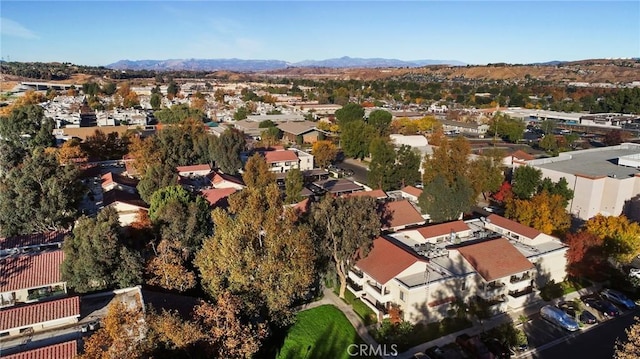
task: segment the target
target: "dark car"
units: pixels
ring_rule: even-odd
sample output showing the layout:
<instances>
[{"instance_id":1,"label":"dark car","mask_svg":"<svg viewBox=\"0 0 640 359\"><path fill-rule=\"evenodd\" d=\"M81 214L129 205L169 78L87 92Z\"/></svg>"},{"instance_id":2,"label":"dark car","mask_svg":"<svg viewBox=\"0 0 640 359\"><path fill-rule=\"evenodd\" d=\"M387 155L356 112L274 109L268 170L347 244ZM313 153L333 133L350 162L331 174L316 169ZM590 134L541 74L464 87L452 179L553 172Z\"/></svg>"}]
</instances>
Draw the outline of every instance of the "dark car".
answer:
<instances>
[{"instance_id":1,"label":"dark car","mask_svg":"<svg viewBox=\"0 0 640 359\"><path fill-rule=\"evenodd\" d=\"M621 311L611 303L605 300L590 297L582 300L588 306L597 310L607 317L612 317L619 316Z\"/></svg>"},{"instance_id":2,"label":"dark car","mask_svg":"<svg viewBox=\"0 0 640 359\"><path fill-rule=\"evenodd\" d=\"M508 347L495 338L488 338L483 341L485 345L486 345L490 352L494 354L496 358L501 359L505 359L510 358L512 354Z\"/></svg>"},{"instance_id":3,"label":"dark car","mask_svg":"<svg viewBox=\"0 0 640 359\"><path fill-rule=\"evenodd\" d=\"M577 309L573 303L564 302L557 304L557 307L563 311L568 315L573 318L575 318L577 313Z\"/></svg>"},{"instance_id":4,"label":"dark car","mask_svg":"<svg viewBox=\"0 0 640 359\"><path fill-rule=\"evenodd\" d=\"M435 346L430 348L429 348L424 352L430 357L434 359L445 359L445 351L441 348L439 346Z\"/></svg>"},{"instance_id":5,"label":"dark car","mask_svg":"<svg viewBox=\"0 0 640 359\"><path fill-rule=\"evenodd\" d=\"M590 312L586 310L583 310L579 316L579 319L581 323L586 324L595 324L598 322L596 317Z\"/></svg>"},{"instance_id":6,"label":"dark car","mask_svg":"<svg viewBox=\"0 0 640 359\"><path fill-rule=\"evenodd\" d=\"M474 357L478 359L494 359L495 356L480 339L478 335L471 337L466 334L462 334L457 337L455 342L461 347L468 353Z\"/></svg>"}]
</instances>

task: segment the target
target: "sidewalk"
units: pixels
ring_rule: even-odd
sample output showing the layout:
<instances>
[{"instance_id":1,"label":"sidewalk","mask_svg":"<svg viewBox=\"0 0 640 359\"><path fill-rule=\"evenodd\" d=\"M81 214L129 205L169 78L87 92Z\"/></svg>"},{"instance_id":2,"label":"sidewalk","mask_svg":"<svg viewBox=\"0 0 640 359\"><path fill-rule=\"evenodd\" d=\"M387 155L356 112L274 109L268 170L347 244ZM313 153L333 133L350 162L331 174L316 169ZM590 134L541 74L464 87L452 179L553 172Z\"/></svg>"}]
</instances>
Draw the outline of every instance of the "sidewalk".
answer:
<instances>
[{"instance_id":1,"label":"sidewalk","mask_svg":"<svg viewBox=\"0 0 640 359\"><path fill-rule=\"evenodd\" d=\"M520 322L519 317L523 315L528 317L538 312L541 307L548 304L556 304L565 301L570 301L581 296L593 293L600 289L600 283L593 286L576 291L550 301L541 300L530 305L507 313L503 313L484 321L482 325L474 324L474 326L458 332L453 333L419 345L411 348L404 352L399 354L396 358L411 358L416 352L423 352L427 349L436 346L442 347L450 343L455 342L456 337L464 333L473 336L493 328L504 323L513 322L517 324ZM536 348L532 348L528 352L524 352L520 356L526 355Z\"/></svg>"}]
</instances>

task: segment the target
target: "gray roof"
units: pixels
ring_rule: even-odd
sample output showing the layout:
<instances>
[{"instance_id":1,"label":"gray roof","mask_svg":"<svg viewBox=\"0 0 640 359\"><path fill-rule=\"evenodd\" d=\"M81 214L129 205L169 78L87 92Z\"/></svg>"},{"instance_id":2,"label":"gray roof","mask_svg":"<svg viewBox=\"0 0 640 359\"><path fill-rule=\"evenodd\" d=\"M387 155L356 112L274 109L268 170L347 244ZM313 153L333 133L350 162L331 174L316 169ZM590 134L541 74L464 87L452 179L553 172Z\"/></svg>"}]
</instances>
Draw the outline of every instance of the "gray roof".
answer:
<instances>
[{"instance_id":1,"label":"gray roof","mask_svg":"<svg viewBox=\"0 0 640 359\"><path fill-rule=\"evenodd\" d=\"M562 153L559 157L530 161L527 164L537 167L575 175L576 174L597 177L614 175L618 178L627 178L633 176L639 172L637 169L618 165L618 157L636 154L640 154L640 146L634 145L629 146L625 145Z\"/></svg>"},{"instance_id":2,"label":"gray roof","mask_svg":"<svg viewBox=\"0 0 640 359\"><path fill-rule=\"evenodd\" d=\"M279 129L286 133L290 133L294 135L298 135L303 134L315 129L316 123L309 121L295 121L289 122L278 123L277 126Z\"/></svg>"}]
</instances>

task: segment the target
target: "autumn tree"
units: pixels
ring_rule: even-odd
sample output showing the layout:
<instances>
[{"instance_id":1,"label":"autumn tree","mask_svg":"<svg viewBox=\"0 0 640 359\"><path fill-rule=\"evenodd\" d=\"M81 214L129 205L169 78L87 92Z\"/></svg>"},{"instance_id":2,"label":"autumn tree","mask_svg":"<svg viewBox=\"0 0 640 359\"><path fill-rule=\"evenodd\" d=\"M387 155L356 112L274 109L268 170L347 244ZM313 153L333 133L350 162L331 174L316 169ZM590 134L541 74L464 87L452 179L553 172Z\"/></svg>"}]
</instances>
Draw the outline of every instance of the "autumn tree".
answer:
<instances>
[{"instance_id":1,"label":"autumn tree","mask_svg":"<svg viewBox=\"0 0 640 359\"><path fill-rule=\"evenodd\" d=\"M255 318L246 318L246 310L242 298L225 291L217 296L215 304L203 302L196 307L194 313L197 324L202 328L207 344L207 356L213 358L251 358L260 348L262 342L267 334L266 325L261 321L255 320Z\"/></svg>"},{"instance_id":2,"label":"autumn tree","mask_svg":"<svg viewBox=\"0 0 640 359\"><path fill-rule=\"evenodd\" d=\"M487 156L479 156L478 158L469 162L468 176L476 198L481 193L486 200L488 193L492 193L498 191L504 179L504 175L501 161L495 159Z\"/></svg>"},{"instance_id":3,"label":"autumn tree","mask_svg":"<svg viewBox=\"0 0 640 359\"><path fill-rule=\"evenodd\" d=\"M86 152L82 149L80 145L80 141L73 139L65 142L58 150L56 155L60 164L63 165L71 163L84 162L87 160L87 156Z\"/></svg>"},{"instance_id":4,"label":"autumn tree","mask_svg":"<svg viewBox=\"0 0 640 359\"><path fill-rule=\"evenodd\" d=\"M615 347L614 359L634 359L640 357L640 320L639 316L634 318L635 321L629 328L625 329L626 336L627 336L626 340L617 339Z\"/></svg>"},{"instance_id":5,"label":"autumn tree","mask_svg":"<svg viewBox=\"0 0 640 359\"><path fill-rule=\"evenodd\" d=\"M0 178L0 232L5 236L52 231L69 228L77 216L77 208L82 196L82 185L79 180L79 173L76 165L71 165L60 167L54 155L48 154L41 148L36 148L20 165L12 168Z\"/></svg>"},{"instance_id":6,"label":"autumn tree","mask_svg":"<svg viewBox=\"0 0 640 359\"><path fill-rule=\"evenodd\" d=\"M291 208L284 209L279 190L275 182L259 187L251 186L229 197L229 213L218 208L213 211L213 219L217 226L213 236L205 241L194 262L200 271L203 287L207 293L214 297L228 291L243 298L251 307L251 311L268 317L281 324L287 323L291 318L291 304L305 294L313 279L314 268L309 264L313 261L314 253L310 228L297 222L297 217Z\"/></svg>"},{"instance_id":7,"label":"autumn tree","mask_svg":"<svg viewBox=\"0 0 640 359\"><path fill-rule=\"evenodd\" d=\"M117 212L111 206L99 212L97 218L90 218L84 217L78 220L71 236L66 238L64 244L65 259L61 267L62 277L66 282L68 286L81 293L109 288L124 288L141 283L142 275L142 261L138 254L124 246L124 233L120 225Z\"/></svg>"},{"instance_id":8,"label":"autumn tree","mask_svg":"<svg viewBox=\"0 0 640 359\"><path fill-rule=\"evenodd\" d=\"M607 131L603 139L603 143L609 146L615 146L627 141L627 140L633 136L628 132L617 129Z\"/></svg>"},{"instance_id":9,"label":"autumn tree","mask_svg":"<svg viewBox=\"0 0 640 359\"><path fill-rule=\"evenodd\" d=\"M371 247L375 238L379 235L381 226L381 219L376 200L370 197L338 197L326 196L323 200L312 207L312 221L315 233L318 238L317 247L320 256L327 258L334 263L340 283L339 297L344 298L348 270L353 264L353 259L357 252L360 257L366 256Z\"/></svg>"},{"instance_id":10,"label":"autumn tree","mask_svg":"<svg viewBox=\"0 0 640 359\"><path fill-rule=\"evenodd\" d=\"M90 158L101 160L108 160L121 159L127 153L130 142L129 136L125 135L121 136L116 132L104 133L103 131L96 129L93 134L88 136L80 145Z\"/></svg>"},{"instance_id":11,"label":"autumn tree","mask_svg":"<svg viewBox=\"0 0 640 359\"><path fill-rule=\"evenodd\" d=\"M640 254L640 224L631 221L625 216L604 216L599 214L587 221L584 226L584 230L603 239L604 243L603 246L605 254L612 257L619 262L625 264L629 262L638 255Z\"/></svg>"},{"instance_id":12,"label":"autumn tree","mask_svg":"<svg viewBox=\"0 0 640 359\"><path fill-rule=\"evenodd\" d=\"M431 221L438 223L457 219L464 213L468 212L473 204L475 203L473 190L470 183L465 177L459 176L450 184L443 175L437 175L433 180L425 184L423 192L418 199L420 207L423 213L429 214Z\"/></svg>"},{"instance_id":13,"label":"autumn tree","mask_svg":"<svg viewBox=\"0 0 640 359\"><path fill-rule=\"evenodd\" d=\"M423 182L425 185L429 183L439 175L445 178L449 184L453 183L457 177L466 177L468 166L469 156L471 152L470 145L466 139L460 136L451 141L444 139L438 148L434 149L433 154L426 157L423 164L424 171L423 178Z\"/></svg>"},{"instance_id":14,"label":"autumn tree","mask_svg":"<svg viewBox=\"0 0 640 359\"><path fill-rule=\"evenodd\" d=\"M175 357L179 357L181 352L187 355L192 354L197 348L197 343L206 339L207 337L202 326L192 320L186 320L174 311L163 310L159 313L151 312L146 316L146 320L149 330L147 337L148 340L158 344L158 348L154 348L156 352L161 351L166 353L168 351Z\"/></svg>"},{"instance_id":15,"label":"autumn tree","mask_svg":"<svg viewBox=\"0 0 640 359\"><path fill-rule=\"evenodd\" d=\"M240 158L240 154L245 148L246 141L243 133L235 129L229 129L221 134L215 146L214 158L217 166L224 172L230 174L236 174L242 167L242 163Z\"/></svg>"},{"instance_id":16,"label":"autumn tree","mask_svg":"<svg viewBox=\"0 0 640 359\"><path fill-rule=\"evenodd\" d=\"M512 199L506 203L506 207L505 216L522 224L536 229L547 234L562 233L569 229L571 217L567 212L564 203L564 198L559 194L549 194L546 190L534 195L531 199Z\"/></svg>"},{"instance_id":17,"label":"autumn tree","mask_svg":"<svg viewBox=\"0 0 640 359\"><path fill-rule=\"evenodd\" d=\"M598 236L583 230L576 233L568 233L564 242L569 246L566 253L567 263L567 272L573 276L577 277L595 274L601 270L601 266L605 259L603 248L604 240Z\"/></svg>"},{"instance_id":18,"label":"autumn tree","mask_svg":"<svg viewBox=\"0 0 640 359\"><path fill-rule=\"evenodd\" d=\"M513 171L512 187L512 191L515 196L520 199L529 199L536 193L540 185L542 178L542 173L539 169L529 166L519 166Z\"/></svg>"},{"instance_id":19,"label":"autumn tree","mask_svg":"<svg viewBox=\"0 0 640 359\"><path fill-rule=\"evenodd\" d=\"M147 329L144 319L144 315L141 304L138 300L136 306L132 308L120 301L114 301L108 308L106 316L102 320L101 327L88 338L84 342L83 353L77 357L81 359L143 358L144 354L147 349L143 340L145 338Z\"/></svg>"},{"instance_id":20,"label":"autumn tree","mask_svg":"<svg viewBox=\"0 0 640 359\"><path fill-rule=\"evenodd\" d=\"M561 177L558 182L553 182L550 178L546 177L540 182L538 189L538 193L546 191L550 194L557 194L561 196L562 200L562 206L566 208L569 202L574 196L573 190L569 188L569 185L565 177Z\"/></svg>"},{"instance_id":21,"label":"autumn tree","mask_svg":"<svg viewBox=\"0 0 640 359\"><path fill-rule=\"evenodd\" d=\"M275 184L275 175L269 169L269 167L263 156L258 153L256 153L248 159L245 165L245 169L242 175L243 180L247 187L263 188L274 182Z\"/></svg>"},{"instance_id":22,"label":"autumn tree","mask_svg":"<svg viewBox=\"0 0 640 359\"><path fill-rule=\"evenodd\" d=\"M146 271L149 277L147 283L171 290L176 290L180 292L193 288L196 284L196 280L195 273L188 269L186 261L190 258L189 253L179 241L171 239L162 239L156 248L154 248L154 255L147 264Z\"/></svg>"},{"instance_id":23,"label":"autumn tree","mask_svg":"<svg viewBox=\"0 0 640 359\"><path fill-rule=\"evenodd\" d=\"M286 173L285 182L285 204L291 204L296 203L301 201L302 197L301 193L304 187L304 178L302 173L299 169L295 168L290 170Z\"/></svg>"},{"instance_id":24,"label":"autumn tree","mask_svg":"<svg viewBox=\"0 0 640 359\"><path fill-rule=\"evenodd\" d=\"M336 145L332 142L327 140L321 140L315 142L312 147L312 152L314 156L315 166L322 168L325 168L331 164L335 159L338 153L338 149Z\"/></svg>"}]
</instances>

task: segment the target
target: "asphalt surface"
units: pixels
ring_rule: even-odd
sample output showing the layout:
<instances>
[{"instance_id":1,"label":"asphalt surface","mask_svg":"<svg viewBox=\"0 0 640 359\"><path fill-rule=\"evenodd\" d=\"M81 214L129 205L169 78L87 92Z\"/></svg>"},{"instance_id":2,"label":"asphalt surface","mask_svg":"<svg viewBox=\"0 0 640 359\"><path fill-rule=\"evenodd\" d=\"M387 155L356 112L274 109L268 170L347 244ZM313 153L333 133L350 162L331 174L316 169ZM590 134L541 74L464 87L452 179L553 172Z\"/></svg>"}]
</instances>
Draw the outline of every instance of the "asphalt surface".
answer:
<instances>
[{"instance_id":1,"label":"asphalt surface","mask_svg":"<svg viewBox=\"0 0 640 359\"><path fill-rule=\"evenodd\" d=\"M366 163L360 162L358 160L350 159L346 159L342 162L337 164L337 167L353 171L354 175L346 178L352 179L360 183L367 184L367 178L368 168Z\"/></svg>"}]
</instances>

